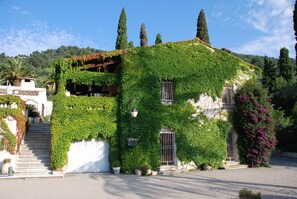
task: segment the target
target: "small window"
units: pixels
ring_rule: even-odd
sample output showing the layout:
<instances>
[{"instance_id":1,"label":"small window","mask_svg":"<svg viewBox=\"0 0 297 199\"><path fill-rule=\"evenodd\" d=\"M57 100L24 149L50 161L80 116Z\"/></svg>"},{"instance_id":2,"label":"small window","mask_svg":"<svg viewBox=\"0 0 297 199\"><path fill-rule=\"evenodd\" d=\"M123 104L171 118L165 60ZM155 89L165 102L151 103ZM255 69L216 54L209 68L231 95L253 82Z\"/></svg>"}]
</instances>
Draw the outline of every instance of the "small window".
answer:
<instances>
[{"instance_id":1,"label":"small window","mask_svg":"<svg viewBox=\"0 0 297 199\"><path fill-rule=\"evenodd\" d=\"M172 104L173 102L173 88L172 81L162 81L161 95L161 99L162 103L167 104Z\"/></svg>"},{"instance_id":2,"label":"small window","mask_svg":"<svg viewBox=\"0 0 297 199\"><path fill-rule=\"evenodd\" d=\"M234 103L234 90L232 85L228 85L224 87L223 96L222 100L223 104L228 105L233 105Z\"/></svg>"}]
</instances>

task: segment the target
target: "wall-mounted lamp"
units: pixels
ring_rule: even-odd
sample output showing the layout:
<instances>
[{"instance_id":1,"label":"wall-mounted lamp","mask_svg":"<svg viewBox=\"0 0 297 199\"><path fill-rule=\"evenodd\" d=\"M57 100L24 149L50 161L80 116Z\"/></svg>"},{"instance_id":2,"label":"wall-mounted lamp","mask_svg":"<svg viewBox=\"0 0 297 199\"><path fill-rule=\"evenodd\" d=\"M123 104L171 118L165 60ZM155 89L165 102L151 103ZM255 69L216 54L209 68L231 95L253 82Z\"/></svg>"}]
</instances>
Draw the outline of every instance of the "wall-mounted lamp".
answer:
<instances>
[{"instance_id":1,"label":"wall-mounted lamp","mask_svg":"<svg viewBox=\"0 0 297 199\"><path fill-rule=\"evenodd\" d=\"M133 116L134 118L137 117L138 113L138 110L136 108L132 108L134 109L131 111L132 118Z\"/></svg>"}]
</instances>

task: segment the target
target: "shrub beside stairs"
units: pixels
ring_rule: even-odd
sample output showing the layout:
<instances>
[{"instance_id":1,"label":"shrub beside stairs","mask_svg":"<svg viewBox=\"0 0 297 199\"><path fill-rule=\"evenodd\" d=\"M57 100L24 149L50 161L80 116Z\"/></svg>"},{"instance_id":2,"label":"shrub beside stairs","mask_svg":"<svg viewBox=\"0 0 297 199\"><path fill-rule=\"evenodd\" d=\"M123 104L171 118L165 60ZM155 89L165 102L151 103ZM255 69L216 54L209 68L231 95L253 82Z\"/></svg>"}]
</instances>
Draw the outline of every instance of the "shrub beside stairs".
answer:
<instances>
[{"instance_id":1,"label":"shrub beside stairs","mask_svg":"<svg viewBox=\"0 0 297 199\"><path fill-rule=\"evenodd\" d=\"M29 130L26 135L23 143L21 146L21 153L17 162L15 170L15 176L27 176L34 177L51 175L52 173L50 166L50 130L51 126L50 123L39 123L30 125Z\"/></svg>"}]
</instances>

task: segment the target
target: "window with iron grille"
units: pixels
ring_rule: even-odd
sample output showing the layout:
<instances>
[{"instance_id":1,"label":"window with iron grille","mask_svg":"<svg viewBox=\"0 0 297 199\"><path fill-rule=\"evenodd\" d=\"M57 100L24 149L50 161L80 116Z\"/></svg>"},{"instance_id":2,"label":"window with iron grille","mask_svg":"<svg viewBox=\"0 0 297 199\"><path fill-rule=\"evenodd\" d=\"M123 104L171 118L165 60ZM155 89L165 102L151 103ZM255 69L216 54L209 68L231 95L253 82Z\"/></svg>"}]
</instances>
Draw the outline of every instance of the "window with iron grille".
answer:
<instances>
[{"instance_id":1,"label":"window with iron grille","mask_svg":"<svg viewBox=\"0 0 297 199\"><path fill-rule=\"evenodd\" d=\"M172 131L167 128L162 128L160 134L161 153L161 161L162 165L176 165L176 153L175 136L175 132Z\"/></svg>"},{"instance_id":2,"label":"window with iron grille","mask_svg":"<svg viewBox=\"0 0 297 199\"><path fill-rule=\"evenodd\" d=\"M172 81L162 81L161 95L161 99L162 103L167 104L172 104L173 102L173 86Z\"/></svg>"},{"instance_id":3,"label":"window with iron grille","mask_svg":"<svg viewBox=\"0 0 297 199\"><path fill-rule=\"evenodd\" d=\"M234 103L234 94L235 96L234 90L232 85L228 85L224 87L223 96L222 100L223 104L228 105L234 105L235 101Z\"/></svg>"}]
</instances>

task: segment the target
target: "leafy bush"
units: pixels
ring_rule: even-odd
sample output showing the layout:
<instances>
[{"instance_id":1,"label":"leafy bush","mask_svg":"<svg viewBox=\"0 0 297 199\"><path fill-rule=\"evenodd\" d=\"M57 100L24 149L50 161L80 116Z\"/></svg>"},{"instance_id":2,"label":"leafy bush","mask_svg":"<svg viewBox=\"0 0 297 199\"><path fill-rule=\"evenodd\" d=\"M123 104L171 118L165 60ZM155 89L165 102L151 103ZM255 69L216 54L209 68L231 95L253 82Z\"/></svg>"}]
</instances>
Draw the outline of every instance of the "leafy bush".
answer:
<instances>
[{"instance_id":1,"label":"leafy bush","mask_svg":"<svg viewBox=\"0 0 297 199\"><path fill-rule=\"evenodd\" d=\"M120 167L121 165L119 160L114 160L112 163L112 167Z\"/></svg>"},{"instance_id":2,"label":"leafy bush","mask_svg":"<svg viewBox=\"0 0 297 199\"><path fill-rule=\"evenodd\" d=\"M39 112L38 112L36 107L34 105L30 104L29 104L25 106L27 107L26 108L28 111L28 117L39 117L40 116Z\"/></svg>"},{"instance_id":3,"label":"leafy bush","mask_svg":"<svg viewBox=\"0 0 297 199\"><path fill-rule=\"evenodd\" d=\"M239 193L239 199L261 199L262 197L260 192L256 193L254 193L250 190L246 189L248 188L244 188L240 190Z\"/></svg>"},{"instance_id":4,"label":"leafy bush","mask_svg":"<svg viewBox=\"0 0 297 199\"><path fill-rule=\"evenodd\" d=\"M272 116L272 108L268 100L267 92L258 84L252 81L248 81L238 92L235 97L235 101L236 109L234 116L235 126L238 133L238 142L239 154L241 163L246 164L250 167L264 166L268 165L271 152L275 147L276 143L274 132L274 122Z\"/></svg>"}]
</instances>

